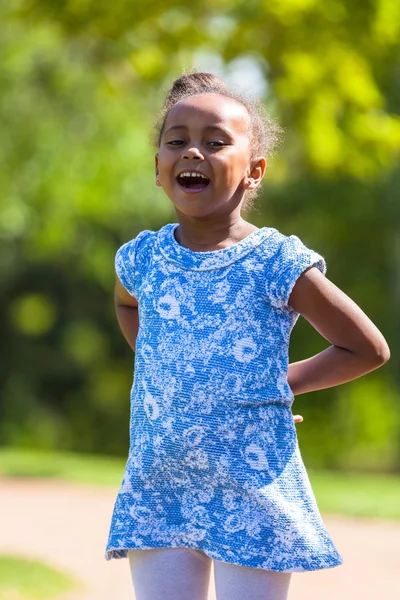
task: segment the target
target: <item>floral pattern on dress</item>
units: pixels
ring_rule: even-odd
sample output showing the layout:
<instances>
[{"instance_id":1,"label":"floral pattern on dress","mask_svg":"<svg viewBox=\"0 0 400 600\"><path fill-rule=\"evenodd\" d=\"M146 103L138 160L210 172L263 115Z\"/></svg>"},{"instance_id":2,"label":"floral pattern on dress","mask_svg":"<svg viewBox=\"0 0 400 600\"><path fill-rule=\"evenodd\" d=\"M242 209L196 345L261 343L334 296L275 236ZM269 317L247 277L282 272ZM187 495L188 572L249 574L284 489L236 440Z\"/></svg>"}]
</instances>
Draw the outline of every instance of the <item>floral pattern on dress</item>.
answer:
<instances>
[{"instance_id":1,"label":"floral pattern on dress","mask_svg":"<svg viewBox=\"0 0 400 600\"><path fill-rule=\"evenodd\" d=\"M126 557L129 549L179 547L199 549L214 559L240 565L283 572L308 571L337 566L343 562L322 521L300 453L291 411L293 396L287 380L289 337L298 315L288 304L291 291L300 274L313 265L326 273L324 258L306 247L297 236L286 236L272 228L263 227L230 247L210 252L195 252L179 244L173 235L179 224L168 224L156 232L147 229L117 250L116 272L126 290L138 300L140 324L136 343L134 377L131 391L130 446L124 477L115 503L106 551L106 559Z\"/></svg>"}]
</instances>

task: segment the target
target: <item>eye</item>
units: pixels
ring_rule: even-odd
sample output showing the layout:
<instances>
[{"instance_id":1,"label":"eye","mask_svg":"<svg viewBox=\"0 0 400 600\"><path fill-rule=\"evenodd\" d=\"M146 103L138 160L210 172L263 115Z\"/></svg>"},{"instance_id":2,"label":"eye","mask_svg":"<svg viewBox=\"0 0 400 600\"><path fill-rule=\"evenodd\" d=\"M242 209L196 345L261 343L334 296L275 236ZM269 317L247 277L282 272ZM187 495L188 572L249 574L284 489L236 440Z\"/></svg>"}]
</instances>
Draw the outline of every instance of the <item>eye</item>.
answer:
<instances>
[{"instance_id":1,"label":"eye","mask_svg":"<svg viewBox=\"0 0 400 600\"><path fill-rule=\"evenodd\" d=\"M177 146L181 145L185 143L183 140L172 140L166 143L168 144L166 145Z\"/></svg>"},{"instance_id":2,"label":"eye","mask_svg":"<svg viewBox=\"0 0 400 600\"><path fill-rule=\"evenodd\" d=\"M221 147L227 145L225 142L219 141L211 141L207 144L213 147Z\"/></svg>"}]
</instances>

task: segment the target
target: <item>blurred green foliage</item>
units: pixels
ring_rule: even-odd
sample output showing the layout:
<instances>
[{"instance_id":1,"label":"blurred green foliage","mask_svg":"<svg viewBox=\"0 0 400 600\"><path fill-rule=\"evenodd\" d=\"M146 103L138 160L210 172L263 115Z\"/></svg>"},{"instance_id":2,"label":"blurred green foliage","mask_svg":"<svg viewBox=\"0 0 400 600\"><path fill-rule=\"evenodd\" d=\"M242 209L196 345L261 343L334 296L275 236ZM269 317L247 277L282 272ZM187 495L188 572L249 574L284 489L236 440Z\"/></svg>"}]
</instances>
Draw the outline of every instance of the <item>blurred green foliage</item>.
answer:
<instances>
[{"instance_id":1,"label":"blurred green foliage","mask_svg":"<svg viewBox=\"0 0 400 600\"><path fill-rule=\"evenodd\" d=\"M319 467L393 471L400 469L400 398L398 368L400 356L400 204L398 200L400 131L400 4L394 0L259 0L203 1L191 6L181 0L104 1L100 0L18 0L10 6L0 2L2 68L0 72L1 169L0 174L0 253L1 367L4 382L0 399L0 444L125 455L128 447L129 396L133 359L116 327L112 304L113 260L117 247L143 229L156 229L176 218L170 201L154 186L153 150L147 141L165 89L182 70L195 67L221 73L232 83L261 96L287 132L285 146L269 168L263 192L248 219L259 226L272 225L287 234L294 233L327 257L329 277L360 304L388 338L393 359L382 370L342 387L296 398L295 409L306 417L298 431L305 462ZM292 335L291 360L297 360L321 350L327 343L302 319Z\"/></svg>"},{"instance_id":2,"label":"blurred green foliage","mask_svg":"<svg viewBox=\"0 0 400 600\"><path fill-rule=\"evenodd\" d=\"M52 568L39 561L16 556L0 555L0 600L44 600L53 598L78 587L77 583L68 575Z\"/></svg>"}]
</instances>

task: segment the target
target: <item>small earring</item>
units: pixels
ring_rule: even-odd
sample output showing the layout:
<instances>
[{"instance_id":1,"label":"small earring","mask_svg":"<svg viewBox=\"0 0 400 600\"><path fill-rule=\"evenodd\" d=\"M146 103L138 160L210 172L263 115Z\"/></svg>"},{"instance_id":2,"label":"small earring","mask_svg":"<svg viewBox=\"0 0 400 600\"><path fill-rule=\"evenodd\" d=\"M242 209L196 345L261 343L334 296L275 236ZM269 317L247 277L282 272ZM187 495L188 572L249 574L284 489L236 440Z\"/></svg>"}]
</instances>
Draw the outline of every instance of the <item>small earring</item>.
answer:
<instances>
[{"instance_id":1,"label":"small earring","mask_svg":"<svg viewBox=\"0 0 400 600\"><path fill-rule=\"evenodd\" d=\"M156 181L156 185L159 186L161 186L160 180L158 178Z\"/></svg>"}]
</instances>

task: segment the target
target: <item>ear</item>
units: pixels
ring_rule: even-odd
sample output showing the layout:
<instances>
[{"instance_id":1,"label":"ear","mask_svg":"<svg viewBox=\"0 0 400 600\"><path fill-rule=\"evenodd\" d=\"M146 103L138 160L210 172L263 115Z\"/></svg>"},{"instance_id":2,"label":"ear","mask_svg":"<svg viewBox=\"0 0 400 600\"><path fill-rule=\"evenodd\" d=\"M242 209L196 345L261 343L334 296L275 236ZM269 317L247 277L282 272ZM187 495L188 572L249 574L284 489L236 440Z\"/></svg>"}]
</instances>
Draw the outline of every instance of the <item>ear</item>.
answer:
<instances>
[{"instance_id":1,"label":"ear","mask_svg":"<svg viewBox=\"0 0 400 600\"><path fill-rule=\"evenodd\" d=\"M266 159L263 157L256 157L252 162L250 167L249 172L244 181L246 189L253 189L257 187L260 183L264 176L266 168Z\"/></svg>"},{"instance_id":2,"label":"ear","mask_svg":"<svg viewBox=\"0 0 400 600\"><path fill-rule=\"evenodd\" d=\"M157 186L161 186L161 184L159 180L159 173L158 162L159 162L158 158L158 154L156 154L155 157L155 168L156 184Z\"/></svg>"}]
</instances>

